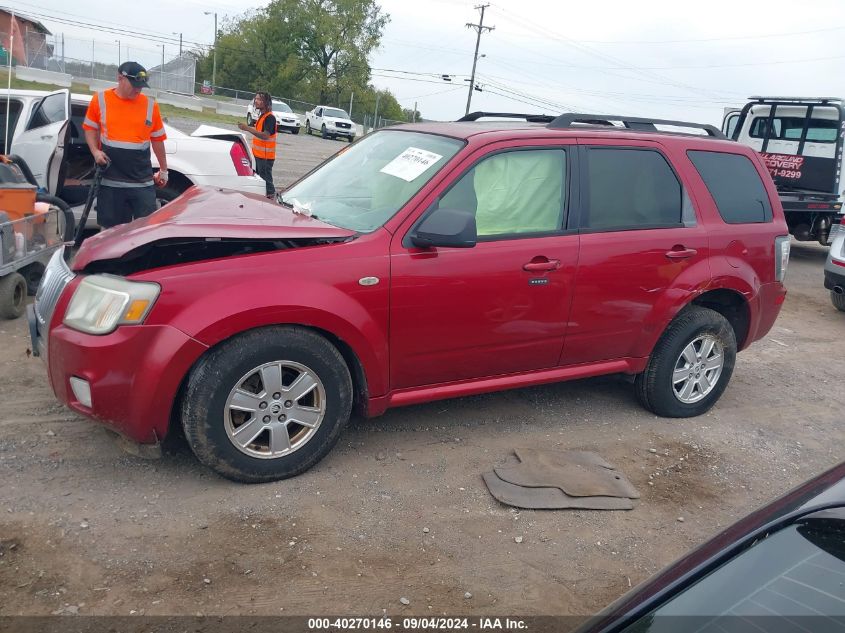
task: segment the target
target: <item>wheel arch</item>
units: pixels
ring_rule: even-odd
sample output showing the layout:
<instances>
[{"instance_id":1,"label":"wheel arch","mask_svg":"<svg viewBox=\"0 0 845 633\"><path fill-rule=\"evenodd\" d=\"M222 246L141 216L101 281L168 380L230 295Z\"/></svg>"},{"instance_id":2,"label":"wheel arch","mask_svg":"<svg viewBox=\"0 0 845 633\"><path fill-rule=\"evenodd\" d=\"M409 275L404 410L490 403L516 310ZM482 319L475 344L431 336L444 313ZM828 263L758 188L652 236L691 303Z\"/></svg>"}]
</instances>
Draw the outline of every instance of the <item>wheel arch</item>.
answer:
<instances>
[{"instance_id":1,"label":"wheel arch","mask_svg":"<svg viewBox=\"0 0 845 633\"><path fill-rule=\"evenodd\" d=\"M179 416L187 385L191 376L201 362L210 354L234 338L247 333L275 327L292 327L310 331L320 335L338 350L345 362L352 381L353 391L353 414L363 418L367 418L368 408L369 392L366 374L362 363L352 346L335 334L327 330L314 326L296 323L277 323L261 325L236 332L208 347L196 358L181 380L172 403L169 416L166 437L170 437L174 431L181 428Z\"/></svg>"},{"instance_id":2,"label":"wheel arch","mask_svg":"<svg viewBox=\"0 0 845 633\"><path fill-rule=\"evenodd\" d=\"M744 348L748 339L751 322L751 312L747 299L741 294L734 290L723 288L706 292L693 299L691 304L707 308L719 313L730 323L735 335L738 350Z\"/></svg>"}]
</instances>

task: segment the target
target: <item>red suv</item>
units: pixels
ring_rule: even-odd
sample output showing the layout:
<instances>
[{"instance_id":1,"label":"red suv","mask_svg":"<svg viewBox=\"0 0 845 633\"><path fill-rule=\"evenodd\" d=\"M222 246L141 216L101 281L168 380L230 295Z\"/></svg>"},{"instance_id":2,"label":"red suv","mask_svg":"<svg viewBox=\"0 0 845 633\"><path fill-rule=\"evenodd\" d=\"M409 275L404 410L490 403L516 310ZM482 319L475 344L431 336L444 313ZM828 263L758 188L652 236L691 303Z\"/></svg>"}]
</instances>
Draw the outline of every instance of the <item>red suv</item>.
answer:
<instances>
[{"instance_id":1,"label":"red suv","mask_svg":"<svg viewBox=\"0 0 845 633\"><path fill-rule=\"evenodd\" d=\"M374 417L395 406L612 373L632 374L641 404L661 417L697 416L712 407L728 385L737 353L770 331L786 295L783 282L789 254L788 233L777 192L760 157L748 147L724 139L716 128L673 122L572 115L489 122L471 114L460 122L404 125L370 134L328 160L285 191L279 205L245 193L195 187L152 216L104 232L86 241L68 266L60 252L51 261L29 314L34 350L45 359L56 396L77 412L96 419L136 442L155 444L179 424L198 458L223 476L256 483L293 476L316 464L332 447L353 412Z\"/></svg>"}]
</instances>

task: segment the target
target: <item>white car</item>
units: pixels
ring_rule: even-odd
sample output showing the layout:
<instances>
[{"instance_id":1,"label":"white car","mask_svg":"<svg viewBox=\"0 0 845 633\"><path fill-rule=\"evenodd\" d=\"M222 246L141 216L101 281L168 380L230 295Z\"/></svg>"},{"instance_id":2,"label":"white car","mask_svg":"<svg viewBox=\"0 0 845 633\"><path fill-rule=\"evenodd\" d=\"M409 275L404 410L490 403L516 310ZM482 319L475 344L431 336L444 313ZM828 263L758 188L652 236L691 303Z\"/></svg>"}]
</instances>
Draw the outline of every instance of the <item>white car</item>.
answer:
<instances>
[{"instance_id":1,"label":"white car","mask_svg":"<svg viewBox=\"0 0 845 633\"><path fill-rule=\"evenodd\" d=\"M92 95L70 94L67 89L54 92L13 89L8 97L0 97L0 141L5 147L5 119L8 110L10 145L7 153L19 155L28 165L40 187L71 205L78 223L93 178L94 161L85 141L82 123ZM265 195L265 182L254 173L254 159L249 144L240 132L202 125L189 136L165 124L169 179L167 187L155 189L160 205L172 200L193 185L207 185ZM86 222L86 228L97 228L95 203ZM153 168L158 168L157 158L151 153Z\"/></svg>"},{"instance_id":2,"label":"white car","mask_svg":"<svg viewBox=\"0 0 845 633\"><path fill-rule=\"evenodd\" d=\"M277 131L288 131L294 134L298 134L301 127L301 123L298 116L293 111L286 103L279 100L272 99L272 113L276 120L277 124ZM252 102L247 108L247 124L251 126L260 118L261 114Z\"/></svg>"},{"instance_id":3,"label":"white car","mask_svg":"<svg viewBox=\"0 0 845 633\"><path fill-rule=\"evenodd\" d=\"M306 113L306 133L310 134L314 131L319 131L323 138L335 138L339 136L344 137L351 143L355 137L355 125L344 110L337 108L325 106L318 106Z\"/></svg>"}]
</instances>

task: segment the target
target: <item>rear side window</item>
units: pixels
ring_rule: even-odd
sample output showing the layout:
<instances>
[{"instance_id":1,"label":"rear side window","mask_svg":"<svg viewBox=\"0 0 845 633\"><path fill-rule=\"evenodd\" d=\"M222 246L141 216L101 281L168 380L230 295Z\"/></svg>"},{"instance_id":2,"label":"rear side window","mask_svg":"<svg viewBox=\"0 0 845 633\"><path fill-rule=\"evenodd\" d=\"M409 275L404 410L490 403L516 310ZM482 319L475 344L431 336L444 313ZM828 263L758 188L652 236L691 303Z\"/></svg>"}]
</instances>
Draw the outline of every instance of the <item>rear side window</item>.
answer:
<instances>
[{"instance_id":1,"label":"rear side window","mask_svg":"<svg viewBox=\"0 0 845 633\"><path fill-rule=\"evenodd\" d=\"M582 228L598 230L647 227L676 226L682 222L683 194L681 186L676 176L665 159L659 152L651 150L608 148L588 148L588 202L585 216L581 222Z\"/></svg>"},{"instance_id":2,"label":"rear side window","mask_svg":"<svg viewBox=\"0 0 845 633\"><path fill-rule=\"evenodd\" d=\"M729 224L756 223L772 221L772 210L768 195L759 174L748 157L742 155L707 151L690 151L686 152L701 176L715 202L722 219Z\"/></svg>"}]
</instances>

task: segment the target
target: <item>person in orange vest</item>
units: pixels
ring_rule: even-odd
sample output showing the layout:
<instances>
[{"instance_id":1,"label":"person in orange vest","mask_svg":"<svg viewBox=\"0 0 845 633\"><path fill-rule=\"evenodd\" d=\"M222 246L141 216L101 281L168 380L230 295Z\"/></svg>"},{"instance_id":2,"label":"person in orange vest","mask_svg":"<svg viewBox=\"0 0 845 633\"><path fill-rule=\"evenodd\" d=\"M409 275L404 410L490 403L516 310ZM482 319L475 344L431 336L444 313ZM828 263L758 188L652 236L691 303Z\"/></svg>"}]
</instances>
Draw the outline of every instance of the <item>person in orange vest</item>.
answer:
<instances>
[{"instance_id":1,"label":"person in orange vest","mask_svg":"<svg viewBox=\"0 0 845 633\"><path fill-rule=\"evenodd\" d=\"M83 122L83 128L87 144L97 164L106 166L98 193L97 202L98 224L103 228L109 228L150 214L157 209L154 184L163 188L168 182L167 159L164 144L166 135L157 103L151 98L141 94L143 88L148 87L148 74L145 68L136 62L125 62L118 67L117 87L96 94L92 97ZM154 152L159 164L159 171L153 174L150 149Z\"/></svg>"},{"instance_id":2,"label":"person in orange vest","mask_svg":"<svg viewBox=\"0 0 845 633\"><path fill-rule=\"evenodd\" d=\"M251 133L254 137L252 143L253 152L256 160L256 172L266 183L266 197L271 199L275 198L275 190L272 171L276 155L276 146L277 124L271 108L271 98L268 93L259 91L254 98L254 105L262 113L253 128L242 122L238 124L239 129Z\"/></svg>"}]
</instances>

